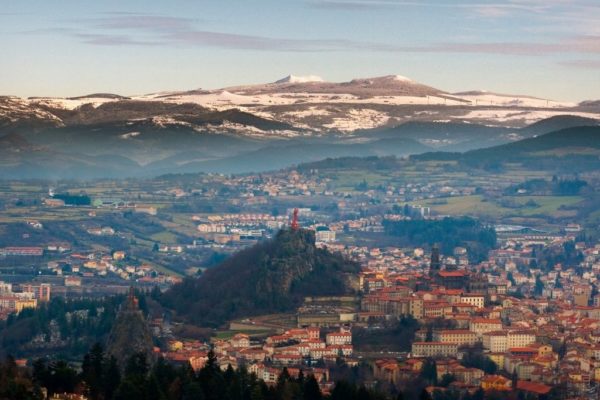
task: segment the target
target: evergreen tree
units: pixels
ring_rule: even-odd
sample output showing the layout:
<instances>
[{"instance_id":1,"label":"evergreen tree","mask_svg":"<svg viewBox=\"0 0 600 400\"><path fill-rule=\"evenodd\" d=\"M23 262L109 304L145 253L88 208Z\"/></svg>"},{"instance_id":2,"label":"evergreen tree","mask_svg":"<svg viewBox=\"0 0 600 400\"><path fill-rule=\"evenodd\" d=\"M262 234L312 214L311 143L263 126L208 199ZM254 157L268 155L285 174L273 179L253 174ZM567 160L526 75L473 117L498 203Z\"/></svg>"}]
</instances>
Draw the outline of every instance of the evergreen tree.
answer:
<instances>
[{"instance_id":1,"label":"evergreen tree","mask_svg":"<svg viewBox=\"0 0 600 400\"><path fill-rule=\"evenodd\" d=\"M82 365L81 379L85 382L87 389L87 395L93 400L98 399L102 393L104 369L104 352L102 346L97 342L92 348L89 353L85 355Z\"/></svg>"},{"instance_id":2,"label":"evergreen tree","mask_svg":"<svg viewBox=\"0 0 600 400\"><path fill-rule=\"evenodd\" d=\"M555 288L560 289L564 288L563 287L560 279L560 274L557 274L555 282Z\"/></svg>"},{"instance_id":3,"label":"evergreen tree","mask_svg":"<svg viewBox=\"0 0 600 400\"><path fill-rule=\"evenodd\" d=\"M260 385L255 385L251 391L250 400L264 400L265 398L262 388Z\"/></svg>"},{"instance_id":4,"label":"evergreen tree","mask_svg":"<svg viewBox=\"0 0 600 400\"><path fill-rule=\"evenodd\" d=\"M114 395L114 400L146 400L144 391L142 386L131 380L127 379L121 382Z\"/></svg>"},{"instance_id":5,"label":"evergreen tree","mask_svg":"<svg viewBox=\"0 0 600 400\"><path fill-rule=\"evenodd\" d=\"M201 400L205 399L204 393L200 384L196 382L190 382L184 387L182 396L182 400Z\"/></svg>"},{"instance_id":6,"label":"evergreen tree","mask_svg":"<svg viewBox=\"0 0 600 400\"><path fill-rule=\"evenodd\" d=\"M103 367L102 384L101 388L104 395L104 399L111 399L117 387L120 385L121 377L120 371L117 362L116 358L112 357L112 356L104 360Z\"/></svg>"},{"instance_id":7,"label":"evergreen tree","mask_svg":"<svg viewBox=\"0 0 600 400\"><path fill-rule=\"evenodd\" d=\"M544 288L544 283L541 281L540 274L537 274L535 280L534 295L537 296L541 296L543 292Z\"/></svg>"},{"instance_id":8,"label":"evergreen tree","mask_svg":"<svg viewBox=\"0 0 600 400\"><path fill-rule=\"evenodd\" d=\"M421 371L420 376L431 385L437 385L437 366L435 360L431 359L426 359L423 364Z\"/></svg>"},{"instance_id":9,"label":"evergreen tree","mask_svg":"<svg viewBox=\"0 0 600 400\"><path fill-rule=\"evenodd\" d=\"M345 381L338 381L335 386L331 393L330 400L347 400L355 398L356 392L356 388L351 385Z\"/></svg>"},{"instance_id":10,"label":"evergreen tree","mask_svg":"<svg viewBox=\"0 0 600 400\"><path fill-rule=\"evenodd\" d=\"M50 364L47 383L46 387L47 387L49 393L63 393L65 392L69 393L73 392L78 382L78 377L76 372L65 360L58 360Z\"/></svg>"},{"instance_id":11,"label":"evergreen tree","mask_svg":"<svg viewBox=\"0 0 600 400\"><path fill-rule=\"evenodd\" d=\"M303 393L303 400L322 400L322 395L318 383L314 375L310 375L304 382Z\"/></svg>"}]
</instances>

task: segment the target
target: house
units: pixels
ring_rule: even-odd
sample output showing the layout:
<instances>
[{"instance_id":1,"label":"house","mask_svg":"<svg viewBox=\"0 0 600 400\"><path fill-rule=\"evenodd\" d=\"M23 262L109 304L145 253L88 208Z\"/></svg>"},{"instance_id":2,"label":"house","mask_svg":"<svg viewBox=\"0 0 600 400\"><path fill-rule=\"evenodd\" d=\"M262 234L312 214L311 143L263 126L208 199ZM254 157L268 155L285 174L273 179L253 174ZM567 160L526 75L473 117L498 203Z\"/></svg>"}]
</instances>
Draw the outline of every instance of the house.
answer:
<instances>
[{"instance_id":1,"label":"house","mask_svg":"<svg viewBox=\"0 0 600 400\"><path fill-rule=\"evenodd\" d=\"M395 384L400 381L400 367L397 361L393 359L384 359L375 361L374 366L374 376L375 378L384 382L389 382Z\"/></svg>"},{"instance_id":2,"label":"house","mask_svg":"<svg viewBox=\"0 0 600 400\"><path fill-rule=\"evenodd\" d=\"M454 343L432 342L413 342L412 347L412 357L456 357L458 350L458 345Z\"/></svg>"},{"instance_id":3,"label":"house","mask_svg":"<svg viewBox=\"0 0 600 400\"><path fill-rule=\"evenodd\" d=\"M66 276L64 280L64 285L68 287L79 286L81 286L82 280L80 277L72 276Z\"/></svg>"},{"instance_id":4,"label":"house","mask_svg":"<svg viewBox=\"0 0 600 400\"><path fill-rule=\"evenodd\" d=\"M230 342L231 346L238 348L246 348L250 347L250 339L248 335L242 333L238 333L231 338Z\"/></svg>"},{"instance_id":5,"label":"house","mask_svg":"<svg viewBox=\"0 0 600 400\"><path fill-rule=\"evenodd\" d=\"M44 251L43 247L7 247L0 250L0 255L11 256L42 256Z\"/></svg>"},{"instance_id":6,"label":"house","mask_svg":"<svg viewBox=\"0 0 600 400\"><path fill-rule=\"evenodd\" d=\"M481 336L487 332L498 331L502 329L502 321L498 319L474 318L470 321L470 325L469 329L474 332L479 336Z\"/></svg>"},{"instance_id":7,"label":"house","mask_svg":"<svg viewBox=\"0 0 600 400\"><path fill-rule=\"evenodd\" d=\"M497 331L487 332L482 335L482 339L484 348L492 352L504 352L511 348L517 348L526 347L536 342L536 337L535 332L523 330L501 330Z\"/></svg>"},{"instance_id":8,"label":"house","mask_svg":"<svg viewBox=\"0 0 600 400\"><path fill-rule=\"evenodd\" d=\"M486 375L481 379L480 383L480 387L484 390L506 391L511 390L512 386L511 380L503 376L499 375Z\"/></svg>"},{"instance_id":9,"label":"house","mask_svg":"<svg viewBox=\"0 0 600 400\"><path fill-rule=\"evenodd\" d=\"M469 330L459 329L455 329L453 330L440 330L433 332L433 340L445 343L452 343L456 344L460 346L465 345L474 345L477 341L477 337L476 333Z\"/></svg>"},{"instance_id":10,"label":"house","mask_svg":"<svg viewBox=\"0 0 600 400\"><path fill-rule=\"evenodd\" d=\"M351 344L352 342L352 334L349 332L336 332L334 333L328 333L326 336L326 343L328 346L331 345L342 345Z\"/></svg>"},{"instance_id":11,"label":"house","mask_svg":"<svg viewBox=\"0 0 600 400\"><path fill-rule=\"evenodd\" d=\"M478 294L465 294L460 297L460 301L461 303L465 303L473 306L477 308L483 308L485 303L485 299L484 295Z\"/></svg>"},{"instance_id":12,"label":"house","mask_svg":"<svg viewBox=\"0 0 600 400\"><path fill-rule=\"evenodd\" d=\"M519 380L517 383L517 389L524 392L529 393L536 395L547 395L551 391L552 387L541 383Z\"/></svg>"}]
</instances>

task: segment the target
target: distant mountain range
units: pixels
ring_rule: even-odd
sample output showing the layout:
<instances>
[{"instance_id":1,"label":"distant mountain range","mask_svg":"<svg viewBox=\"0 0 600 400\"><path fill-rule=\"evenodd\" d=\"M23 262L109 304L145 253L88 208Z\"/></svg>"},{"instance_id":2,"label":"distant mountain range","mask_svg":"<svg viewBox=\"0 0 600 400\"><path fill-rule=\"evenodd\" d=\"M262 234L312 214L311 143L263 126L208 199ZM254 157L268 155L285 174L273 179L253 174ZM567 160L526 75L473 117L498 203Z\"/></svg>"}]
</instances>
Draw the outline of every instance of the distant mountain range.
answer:
<instances>
[{"instance_id":1,"label":"distant mountain range","mask_svg":"<svg viewBox=\"0 0 600 400\"><path fill-rule=\"evenodd\" d=\"M130 97L104 93L68 98L34 98L0 97L0 177L51 178L81 178L127 176L147 176L175 172L242 172L268 170L329 157L396 155L401 157L432 151L465 151L512 142L569 127L598 125L600 102L590 101L574 104L523 96L497 94L481 91L450 93L395 75L338 83L326 82L317 76L302 77L290 75L273 83L231 87L225 89L159 93Z\"/></svg>"}]
</instances>

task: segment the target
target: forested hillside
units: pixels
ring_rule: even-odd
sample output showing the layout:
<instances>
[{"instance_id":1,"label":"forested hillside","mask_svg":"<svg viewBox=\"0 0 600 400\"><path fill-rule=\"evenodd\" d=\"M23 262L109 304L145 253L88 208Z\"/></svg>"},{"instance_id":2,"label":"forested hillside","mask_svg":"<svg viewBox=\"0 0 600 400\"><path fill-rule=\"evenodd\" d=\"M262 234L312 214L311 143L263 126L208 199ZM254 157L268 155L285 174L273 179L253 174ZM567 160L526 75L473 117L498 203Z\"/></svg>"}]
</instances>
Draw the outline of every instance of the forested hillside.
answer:
<instances>
[{"instance_id":1,"label":"forested hillside","mask_svg":"<svg viewBox=\"0 0 600 400\"><path fill-rule=\"evenodd\" d=\"M290 311L297 307L305 296L343 294L349 291L346 281L346 273L358 271L359 267L356 263L345 260L343 257L315 247L314 231L296 230L282 230L271 240L263 242L240 252L208 271L199 278L187 279L164 294L163 303L194 322L205 325L216 326L233 318L268 313Z\"/></svg>"}]
</instances>

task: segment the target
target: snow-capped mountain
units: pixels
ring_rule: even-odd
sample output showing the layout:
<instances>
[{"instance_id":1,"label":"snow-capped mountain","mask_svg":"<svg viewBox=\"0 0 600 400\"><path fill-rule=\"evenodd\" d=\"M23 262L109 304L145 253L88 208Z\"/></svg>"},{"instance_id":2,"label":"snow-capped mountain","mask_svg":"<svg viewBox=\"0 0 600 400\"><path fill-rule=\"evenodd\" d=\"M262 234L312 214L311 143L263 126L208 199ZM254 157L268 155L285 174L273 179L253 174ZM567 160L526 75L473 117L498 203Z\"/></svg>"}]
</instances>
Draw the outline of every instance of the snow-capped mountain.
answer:
<instances>
[{"instance_id":1,"label":"snow-capped mountain","mask_svg":"<svg viewBox=\"0 0 600 400\"><path fill-rule=\"evenodd\" d=\"M566 114L587 118L600 118L600 108L596 101L579 104L536 98L531 96L499 94L482 91L470 91L451 93L417 82L400 75L356 79L346 82L328 82L315 75L300 76L289 75L272 83L229 87L215 90L200 89L181 92L166 92L126 97L112 94L101 93L71 98L34 98L0 97L0 128L40 129L50 127L65 127L103 123L129 123L142 120L159 127L180 125L198 131L241 134L256 137L287 137L335 134L352 134L360 130L389 128L407 122L467 123L498 127L518 128L546 118Z\"/></svg>"},{"instance_id":2,"label":"snow-capped mountain","mask_svg":"<svg viewBox=\"0 0 600 400\"><path fill-rule=\"evenodd\" d=\"M596 100L578 104L521 96L475 91L452 93L420 83L399 75L356 79L338 83L325 81L316 76L289 76L271 83L229 87L221 89L153 93L128 97L104 93L68 98L21 98L8 96L0 97L0 177L64 178L122 176L144 176L178 172L241 172L267 170L330 157L366 156L404 156L431 151L464 151L511 142L564 128L600 124L600 103Z\"/></svg>"}]
</instances>

